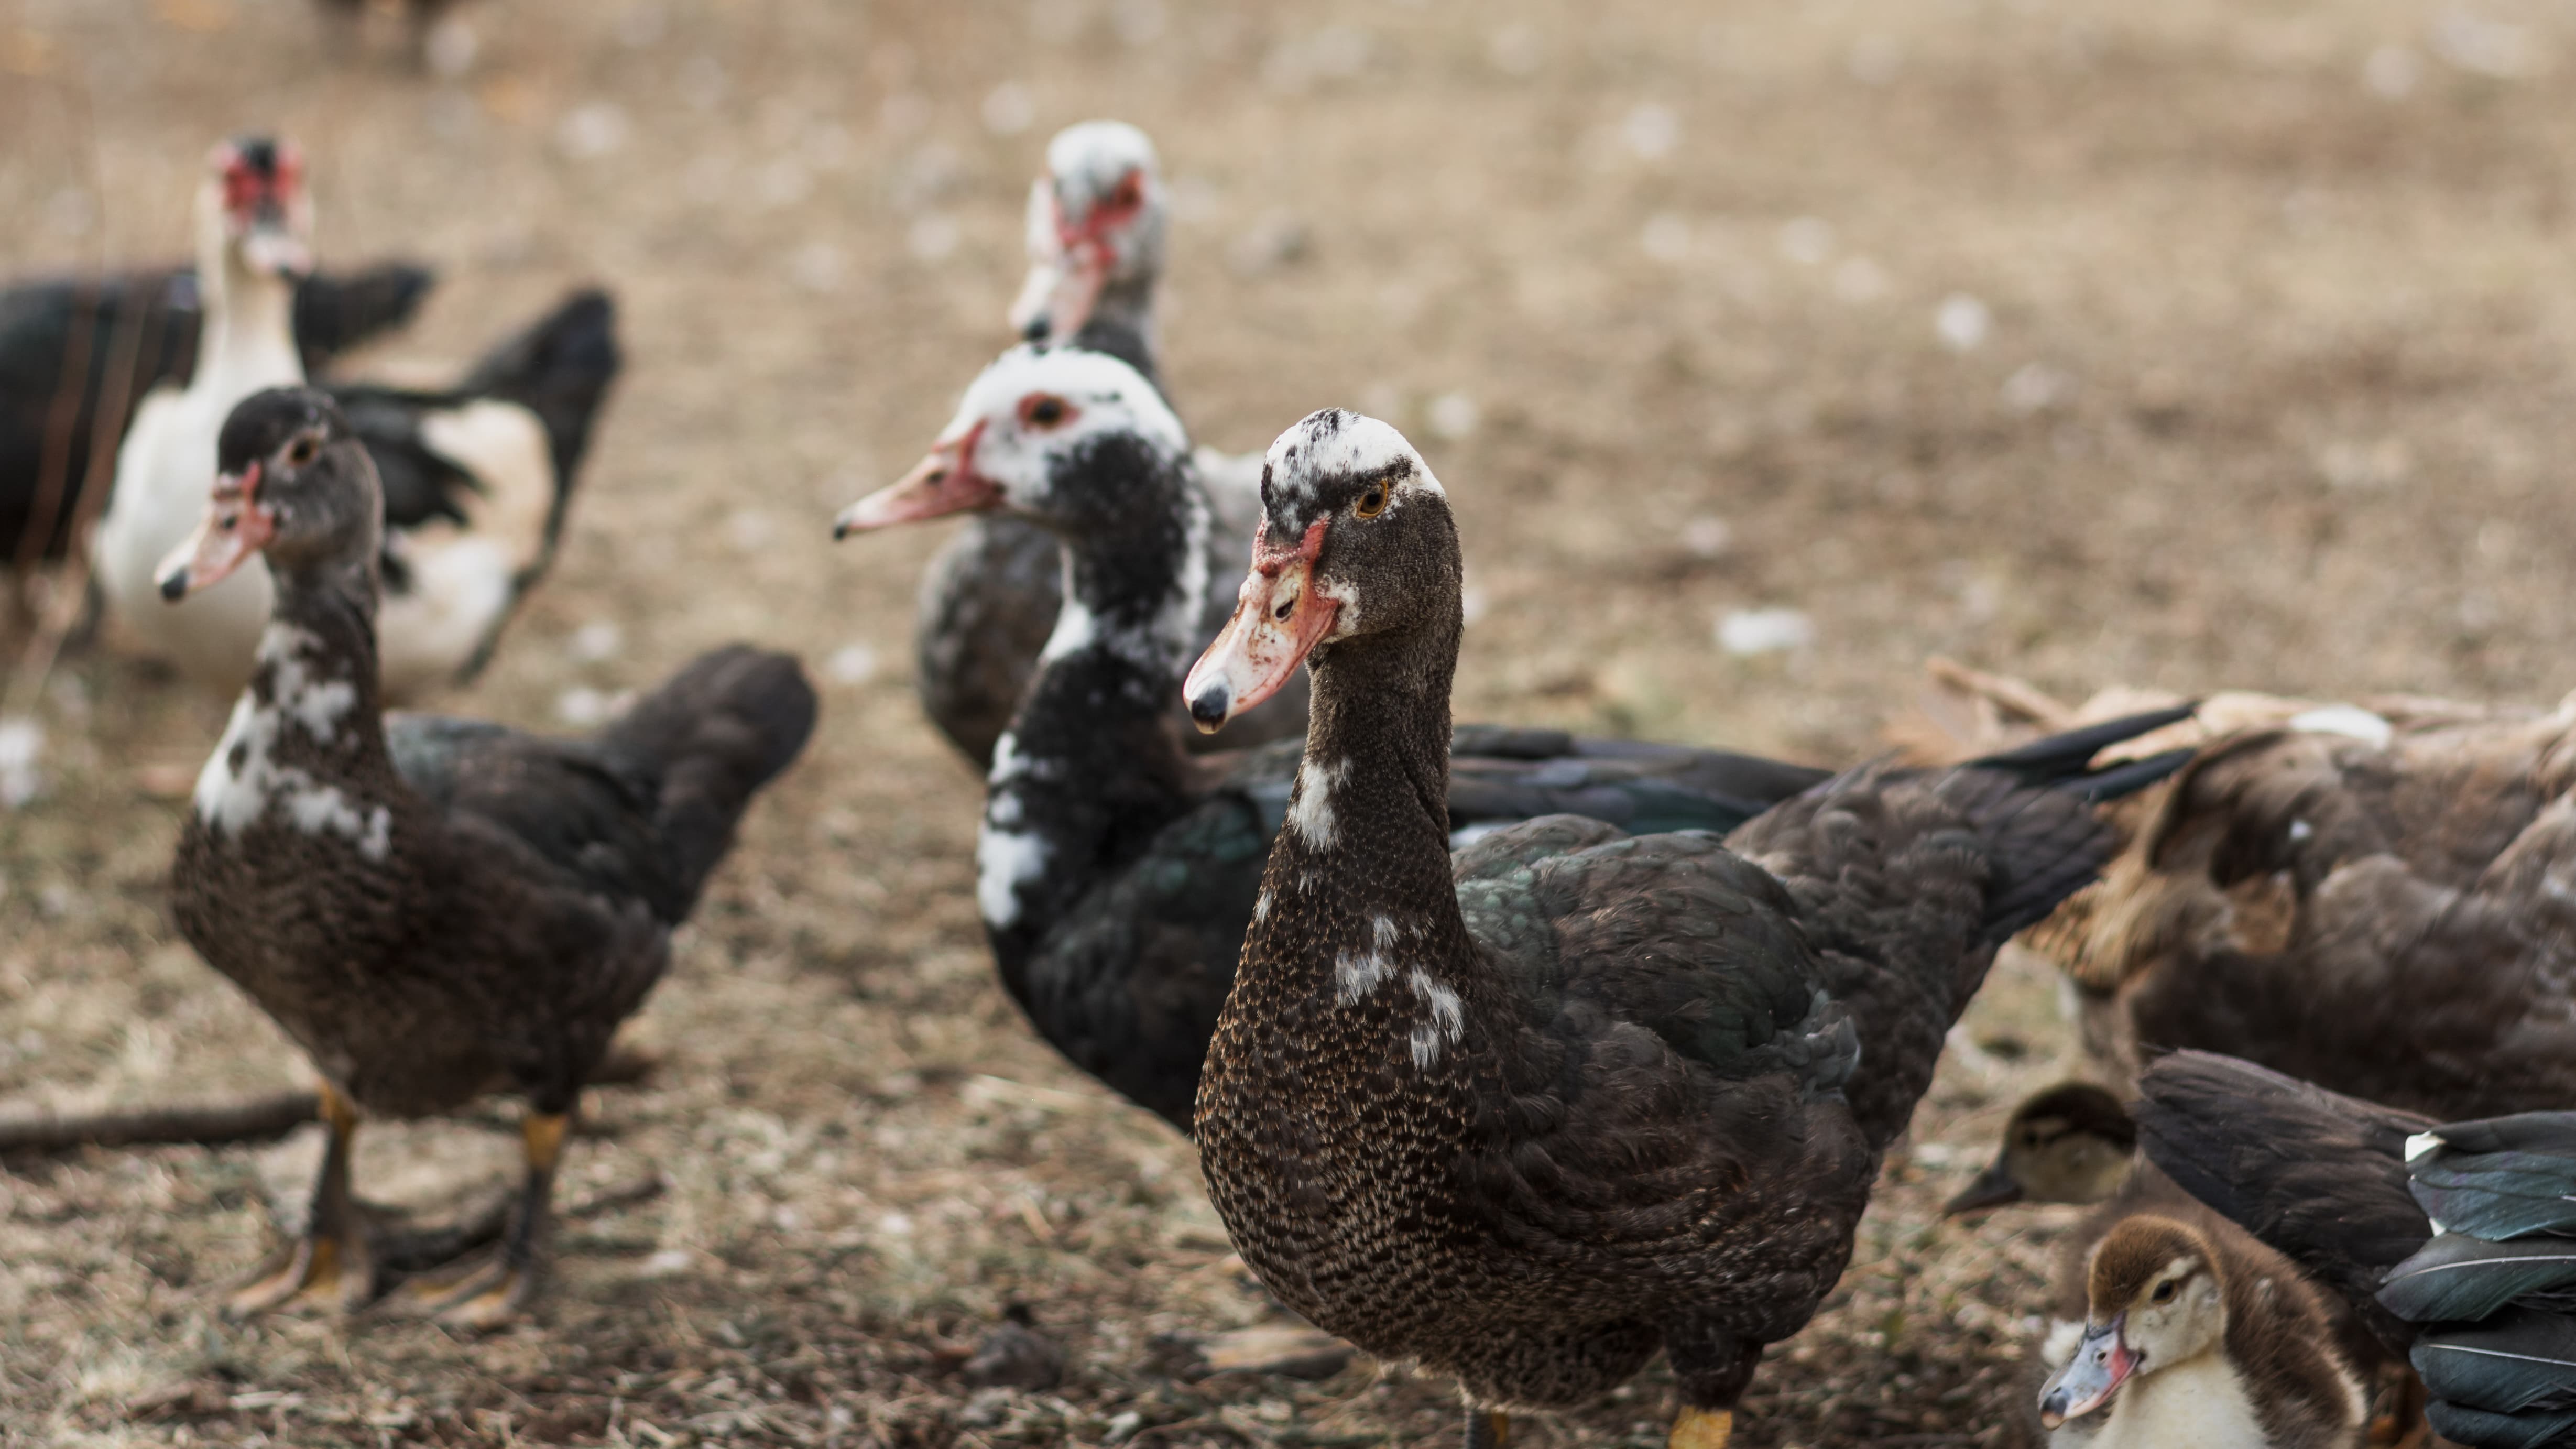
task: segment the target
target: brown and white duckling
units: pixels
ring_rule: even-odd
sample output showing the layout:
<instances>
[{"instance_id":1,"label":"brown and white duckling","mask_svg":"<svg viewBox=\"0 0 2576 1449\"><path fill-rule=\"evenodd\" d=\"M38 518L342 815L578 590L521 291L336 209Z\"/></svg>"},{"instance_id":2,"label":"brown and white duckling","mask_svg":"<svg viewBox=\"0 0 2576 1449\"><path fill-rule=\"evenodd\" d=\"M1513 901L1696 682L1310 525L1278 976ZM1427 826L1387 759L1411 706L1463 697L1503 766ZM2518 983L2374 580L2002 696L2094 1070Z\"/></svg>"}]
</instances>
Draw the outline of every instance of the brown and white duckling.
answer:
<instances>
[{"instance_id":1,"label":"brown and white duckling","mask_svg":"<svg viewBox=\"0 0 2576 1449\"><path fill-rule=\"evenodd\" d=\"M2287 1260L2239 1232L2220 1232L2214 1222L2144 1213L2121 1218L2099 1239L2085 1265L2086 1314L2070 1347L2060 1337L2048 1357L2061 1364L2041 1388L2038 1413L2052 1445L2111 1449L2349 1449L2363 1433L2367 1408L2363 1378L2338 1350L2326 1300Z\"/></svg>"},{"instance_id":2,"label":"brown and white duckling","mask_svg":"<svg viewBox=\"0 0 2576 1449\"><path fill-rule=\"evenodd\" d=\"M1164 260L1167 209L1154 146L1140 129L1118 121L1091 121L1064 129L1048 144L1046 173L1032 183L1027 216L1030 269L1009 323L1030 341L1066 345L1118 358L1160 390L1153 311ZM1026 519L996 513L970 518L934 557L923 578L915 628L916 686L932 724L978 767L985 767L1028 687L1065 597L1056 539ZM1212 519L1203 545L1211 578L1239 575L1258 516L1258 456L1242 460L1199 447L1191 458ZM1302 681L1253 717L1227 748L1292 736L1303 729L1305 690ZM1212 590L1196 628L1201 646L1224 625L1231 597ZM1181 738L1192 749L1210 748L1185 728Z\"/></svg>"},{"instance_id":3,"label":"brown and white duckling","mask_svg":"<svg viewBox=\"0 0 2576 1449\"><path fill-rule=\"evenodd\" d=\"M2127 1110L2109 1090L2086 1082L2065 1082L2032 1095L2017 1106L2006 1125L1998 1155L1979 1177L1944 1205L1945 1217L2018 1203L2093 1204L2109 1199L2128 1181L2136 1158L2137 1130Z\"/></svg>"}]
</instances>

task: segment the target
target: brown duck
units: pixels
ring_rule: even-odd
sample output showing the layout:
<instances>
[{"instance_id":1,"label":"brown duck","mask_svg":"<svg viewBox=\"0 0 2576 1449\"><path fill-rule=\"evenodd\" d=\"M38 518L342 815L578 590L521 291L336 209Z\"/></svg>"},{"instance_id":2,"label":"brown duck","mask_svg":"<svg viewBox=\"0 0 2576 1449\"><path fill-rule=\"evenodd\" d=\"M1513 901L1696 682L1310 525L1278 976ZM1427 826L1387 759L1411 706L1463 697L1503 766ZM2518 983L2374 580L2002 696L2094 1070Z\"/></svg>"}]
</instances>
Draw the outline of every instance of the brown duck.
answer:
<instances>
[{"instance_id":1,"label":"brown duck","mask_svg":"<svg viewBox=\"0 0 2576 1449\"><path fill-rule=\"evenodd\" d=\"M1978 985L1998 943L2087 881L2113 844L2087 800L2137 787L2180 763L2172 757L2107 778L2069 780L2103 743L2173 717L2170 712L1976 767L1923 775L1872 766L1833 778L1733 831L1638 835L1559 815L1501 829L1452 856L1446 812L1450 697L1461 628L1461 551L1446 495L1419 455L1391 426L1326 410L1282 434L1265 459L1265 524L1235 618L1184 685L1191 713L1209 729L1265 698L1304 660L1311 667L1313 723L1197 1097L1197 1126L1211 1195L1245 1260L1290 1307L1383 1358L1417 1360L1462 1382L1471 1445L1498 1442L1509 1408L1574 1404L1623 1382L1660 1348L1679 1381L1675 1449L1722 1447L1762 1351L1805 1325L1843 1268L1882 1153L1928 1084L1945 1032Z\"/></svg>"},{"instance_id":2,"label":"brown duck","mask_svg":"<svg viewBox=\"0 0 2576 1449\"><path fill-rule=\"evenodd\" d=\"M512 1225L491 1259L422 1286L423 1305L464 1326L507 1320L526 1300L540 1272L550 1186L579 1092L622 1020L640 1005L667 965L670 932L686 917L752 794L793 759L811 730L817 702L794 659L735 646L703 656L591 740L544 740L484 722L380 714L374 621L382 500L373 466L329 397L300 387L256 393L235 408L221 431L212 503L197 536L163 568L163 591L175 601L264 554L277 591L253 677L197 784L173 866L174 913L187 940L276 1020L319 1069L329 1141L305 1235L277 1268L233 1297L235 1312L258 1312L304 1296L362 1303L374 1290L365 1226L349 1193L350 1144L361 1113L408 1116L448 1110L493 1087L525 1094L525 1184Z\"/></svg>"},{"instance_id":3,"label":"brown duck","mask_svg":"<svg viewBox=\"0 0 2576 1449\"><path fill-rule=\"evenodd\" d=\"M2033 934L2033 944L2066 969L2081 991L2087 1043L2125 1085L2158 1053L2184 1047L2230 1054L2356 1097L2452 1119L2576 1104L2576 751L2576 695L2549 711L2398 698L2343 705L2235 693L2213 697L2159 742L2197 744L2201 757L2169 784L2123 807L2127 844L2100 882ZM2142 696L2124 690L2072 711L2008 682L1955 672L1949 690L1996 714L1999 697L2039 730L2072 726L2093 715L2138 707ZM2011 732L1970 731L1966 748L1982 748Z\"/></svg>"}]
</instances>

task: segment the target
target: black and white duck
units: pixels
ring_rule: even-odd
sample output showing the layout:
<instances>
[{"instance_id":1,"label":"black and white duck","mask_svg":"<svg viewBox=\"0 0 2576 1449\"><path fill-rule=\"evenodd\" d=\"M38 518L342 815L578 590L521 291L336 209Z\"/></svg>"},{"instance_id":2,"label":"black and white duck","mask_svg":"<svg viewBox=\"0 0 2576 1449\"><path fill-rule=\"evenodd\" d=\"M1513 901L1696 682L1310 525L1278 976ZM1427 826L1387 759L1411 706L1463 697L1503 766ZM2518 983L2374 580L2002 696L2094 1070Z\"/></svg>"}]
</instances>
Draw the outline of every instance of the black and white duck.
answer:
<instances>
[{"instance_id":1,"label":"black and white duck","mask_svg":"<svg viewBox=\"0 0 2576 1449\"><path fill-rule=\"evenodd\" d=\"M261 1311L305 1296L357 1303L373 1292L366 1229L349 1193L349 1148L360 1114L411 1116L448 1110L495 1086L525 1093L525 1184L511 1229L492 1260L429 1288L426 1303L460 1325L485 1326L516 1314L540 1275L551 1180L583 1082L666 968L671 932L685 920L753 794L795 758L811 730L817 701L794 658L735 646L703 655L591 739L549 740L480 721L380 713L376 629L382 504L373 466L333 401L314 389L276 389L240 402L222 428L212 498L195 537L162 577L166 596L177 601L264 557L275 585L251 680L197 783L172 868L174 916L191 945L276 1020L319 1070L329 1142L306 1234L280 1266L231 1300L237 1312Z\"/></svg>"},{"instance_id":2,"label":"black and white duck","mask_svg":"<svg viewBox=\"0 0 2576 1449\"><path fill-rule=\"evenodd\" d=\"M2356 1309L2392 1352L2407 1355L2424 1384L2427 1420L2445 1439L2479 1449L2576 1445L2576 1111L2538 1111L2449 1124L2340 1095L2228 1057L2183 1050L2160 1059L2142 1074L2138 1120L2144 1153L2186 1191L2285 1256Z\"/></svg>"},{"instance_id":3,"label":"black and white duck","mask_svg":"<svg viewBox=\"0 0 2576 1449\"><path fill-rule=\"evenodd\" d=\"M0 560L22 567L69 552L93 455L111 459L136 404L159 383L183 383L193 373L203 320L197 276L192 268L164 268L91 277L46 277L0 288ZM390 261L352 273L314 272L297 283L292 308L292 332L304 371L315 374L340 355L410 321L436 280L432 271L416 265Z\"/></svg>"},{"instance_id":4,"label":"black and white duck","mask_svg":"<svg viewBox=\"0 0 2576 1449\"><path fill-rule=\"evenodd\" d=\"M1165 255L1167 204L1152 143L1136 126L1093 120L1060 131L1048 145L1046 173L1032 184L1027 213L1030 270L1010 323L1029 340L1068 344L1116 356L1159 387L1153 308ZM979 768L989 766L993 746L1018 706L1064 598L1058 548L1052 535L1016 517L996 513L968 520L934 558L922 582L915 637L917 687L931 722ZM1213 520L1206 544L1211 577L1232 577L1245 563L1242 547L1258 523L1257 470L1203 448L1195 458ZM1303 683L1254 717L1234 745L1285 738L1303 731ZM1199 625L1202 644L1221 627L1230 604L1213 596Z\"/></svg>"},{"instance_id":5,"label":"black and white duck","mask_svg":"<svg viewBox=\"0 0 2576 1449\"><path fill-rule=\"evenodd\" d=\"M1682 1392L1674 1449L1718 1449L1765 1347L1801 1329L1842 1271L1879 1162L1928 1084L1945 1036L2002 941L2088 881L2114 843L2089 803L2167 774L2179 757L2087 777L2084 764L2101 745L2174 717L2171 711L1975 766L1925 774L1868 766L1801 793L1733 831L1634 835L1595 821L1553 815L1492 833L1453 856L1447 807L1449 692L1462 628L1461 554L1447 497L1421 456L1387 424L1331 409L1289 428L1266 455L1265 522L1233 621L1184 684L1192 715L1213 730L1308 664L1313 721L1202 1080L1195 1120L1210 1194L1245 1261L1291 1309L1381 1358L1418 1361L1462 1382L1471 1444L1496 1443L1510 1408L1571 1405L1617 1385L1662 1349Z\"/></svg>"},{"instance_id":6,"label":"black and white duck","mask_svg":"<svg viewBox=\"0 0 2576 1449\"><path fill-rule=\"evenodd\" d=\"M550 564L571 487L599 408L620 365L612 303L603 293L582 290L492 353L451 390L418 390L354 384L328 387L379 464L387 496L381 635L383 686L390 697L409 698L472 676L520 601ZM232 692L248 673L268 615L268 571L257 563L174 609L157 597L160 563L194 526L218 432L234 404L263 388L300 384L304 375L290 323L294 281L308 266L309 211L300 152L291 144L250 138L216 147L198 198L199 281L205 318L198 365L185 388L156 390L138 408L119 453L114 488L90 550L116 636L210 687Z\"/></svg>"},{"instance_id":7,"label":"black and white duck","mask_svg":"<svg viewBox=\"0 0 2576 1449\"><path fill-rule=\"evenodd\" d=\"M1194 759L1182 751L1169 704L1200 636L1210 515L1183 428L1148 380L1117 359L1083 350L1026 344L1003 355L972 384L934 448L906 478L847 509L836 527L842 535L969 511L1006 512L1059 540L1070 590L1025 701L995 751L978 851L978 902L1006 987L1042 1035L1082 1069L1186 1131L1206 1048L1254 910L1263 861L1285 815L1298 757L1294 746ZM1458 770L1445 801L1451 827L1469 829L1552 811L1579 811L1618 820L1723 829L1824 778L1824 772L1719 751L1577 739L1557 731L1467 727L1457 733Z\"/></svg>"}]
</instances>

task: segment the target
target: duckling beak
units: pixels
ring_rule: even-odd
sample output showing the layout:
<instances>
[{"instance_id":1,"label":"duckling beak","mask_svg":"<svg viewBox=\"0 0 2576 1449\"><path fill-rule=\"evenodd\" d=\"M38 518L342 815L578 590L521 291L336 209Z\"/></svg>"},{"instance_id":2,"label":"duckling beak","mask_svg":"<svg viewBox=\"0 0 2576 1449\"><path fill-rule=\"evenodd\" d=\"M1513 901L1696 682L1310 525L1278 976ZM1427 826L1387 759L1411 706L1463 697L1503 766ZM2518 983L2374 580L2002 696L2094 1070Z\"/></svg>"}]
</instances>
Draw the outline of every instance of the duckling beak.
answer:
<instances>
[{"instance_id":1,"label":"duckling beak","mask_svg":"<svg viewBox=\"0 0 2576 1449\"><path fill-rule=\"evenodd\" d=\"M156 571L156 583L165 600L173 603L222 581L263 548L275 537L275 513L255 500L260 476L260 465L254 462L240 473L218 475L207 512L193 536L168 555Z\"/></svg>"},{"instance_id":2,"label":"duckling beak","mask_svg":"<svg viewBox=\"0 0 2576 1449\"><path fill-rule=\"evenodd\" d=\"M2003 1158L1999 1156L1968 1186L1945 1203L1942 1210L1943 1216L1952 1217L2016 1203L2023 1199L2023 1189L2010 1173Z\"/></svg>"},{"instance_id":3,"label":"duckling beak","mask_svg":"<svg viewBox=\"0 0 2576 1449\"><path fill-rule=\"evenodd\" d=\"M2039 1408L2043 1427L2052 1431L2071 1419L2082 1417L2106 1404L2139 1362L2124 1344L2125 1311L2105 1326L2088 1328L2070 1361L2043 1385Z\"/></svg>"},{"instance_id":4,"label":"duckling beak","mask_svg":"<svg viewBox=\"0 0 2576 1449\"><path fill-rule=\"evenodd\" d=\"M834 536L837 541L855 533L997 506L1002 497L999 485L975 471L972 455L985 425L980 421L959 437L940 442L900 480L852 504L835 519Z\"/></svg>"},{"instance_id":5,"label":"duckling beak","mask_svg":"<svg viewBox=\"0 0 2576 1449\"><path fill-rule=\"evenodd\" d=\"M1341 605L1313 588L1312 572L1324 538L1327 520L1317 519L1294 548L1272 548L1266 521L1255 547L1253 567L1240 588L1238 607L1223 631L1188 674L1183 692L1193 721L1203 733L1211 733L1280 690L1314 646L1332 630Z\"/></svg>"}]
</instances>

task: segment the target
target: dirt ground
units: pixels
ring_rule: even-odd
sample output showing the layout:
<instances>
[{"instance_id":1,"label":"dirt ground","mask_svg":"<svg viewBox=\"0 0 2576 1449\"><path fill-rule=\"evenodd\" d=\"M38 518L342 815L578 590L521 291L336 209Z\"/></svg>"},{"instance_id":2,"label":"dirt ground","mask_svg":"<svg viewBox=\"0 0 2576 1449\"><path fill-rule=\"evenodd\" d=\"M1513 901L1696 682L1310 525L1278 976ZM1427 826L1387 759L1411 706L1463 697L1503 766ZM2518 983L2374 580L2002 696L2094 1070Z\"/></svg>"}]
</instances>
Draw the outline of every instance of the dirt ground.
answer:
<instances>
[{"instance_id":1,"label":"dirt ground","mask_svg":"<svg viewBox=\"0 0 2576 1449\"><path fill-rule=\"evenodd\" d=\"M1025 184L1055 126L1112 113L1156 135L1178 207L1166 339L1175 402L1204 442L1249 449L1326 403L1388 415L1421 441L1462 515L1473 585L1459 716L1574 725L1848 762L1870 751L1936 652L2079 696L2106 682L2554 700L2569 684L2576 378L2576 9L2543 0L2167 0L1257 3L1253 0L479 0L460 9L480 47L457 79L413 77L383 15L359 59L331 62L303 0L0 0L0 270L174 256L203 150L232 128L278 127L311 150L326 258L423 257L445 277L422 324L356 369L465 355L579 281L616 288L630 357L556 569L461 710L557 726L737 635L803 651L827 694L814 747L755 811L644 1021L666 1060L643 1087L604 1089L571 1164L559 1275L531 1325L477 1342L399 1317L222 1325L213 1304L274 1242L266 1183L295 1181L314 1146L86 1153L0 1171L0 1443L1128 1445L1344 1449L1455 1433L1447 1385L1363 1362L1321 1382L1179 1374L1178 1338L1263 1321L1179 1138L1055 1061L995 986L970 901L978 784L921 722L908 679L912 591L933 532L830 543L830 512L909 463L1004 336ZM160 897L178 806L151 782L195 769L224 711L127 662L74 656L45 695L44 794L0 821L0 1111L186 1099L291 1085L303 1069L272 1028L174 939ZM2066 1213L1938 1222L2015 1098L2073 1065L2051 980L2017 962L1981 998L1821 1317L1763 1369L1737 1442L1748 1447L2017 1444L2023 1344ZM360 1190L427 1205L498 1180L514 1142L503 1106L463 1122L369 1129ZM1071 1355L1055 1391L971 1390L956 1364L1012 1302ZM1523 1421L1531 1447L1659 1444L1669 1402L1659 1373L1581 1412ZM1732 654L1719 621L1764 608L1803 611L1805 644Z\"/></svg>"}]
</instances>

